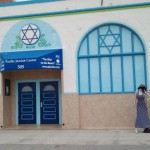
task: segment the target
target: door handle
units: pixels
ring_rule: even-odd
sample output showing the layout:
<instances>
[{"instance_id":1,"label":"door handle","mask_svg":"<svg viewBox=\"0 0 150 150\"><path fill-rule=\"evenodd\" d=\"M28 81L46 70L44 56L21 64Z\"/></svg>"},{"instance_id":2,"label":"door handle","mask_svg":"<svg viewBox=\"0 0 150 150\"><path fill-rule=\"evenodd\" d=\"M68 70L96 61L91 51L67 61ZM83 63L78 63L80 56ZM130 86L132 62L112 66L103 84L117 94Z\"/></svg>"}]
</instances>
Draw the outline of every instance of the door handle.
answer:
<instances>
[{"instance_id":1,"label":"door handle","mask_svg":"<svg viewBox=\"0 0 150 150\"><path fill-rule=\"evenodd\" d=\"M43 107L43 103L41 101L41 107Z\"/></svg>"}]
</instances>

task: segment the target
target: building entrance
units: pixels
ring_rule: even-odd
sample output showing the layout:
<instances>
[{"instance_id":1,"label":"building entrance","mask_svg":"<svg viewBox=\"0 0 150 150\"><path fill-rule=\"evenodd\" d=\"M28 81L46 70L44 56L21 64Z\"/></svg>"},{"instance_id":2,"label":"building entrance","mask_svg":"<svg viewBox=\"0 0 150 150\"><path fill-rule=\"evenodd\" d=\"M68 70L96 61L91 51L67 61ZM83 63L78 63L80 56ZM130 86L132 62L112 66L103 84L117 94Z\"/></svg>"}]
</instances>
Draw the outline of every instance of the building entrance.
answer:
<instances>
[{"instance_id":1,"label":"building entrance","mask_svg":"<svg viewBox=\"0 0 150 150\"><path fill-rule=\"evenodd\" d=\"M18 83L18 123L21 124L36 124L38 119L39 121L40 119L40 124L59 124L59 106L58 85L58 81L43 81L38 84L35 82L24 82Z\"/></svg>"}]
</instances>

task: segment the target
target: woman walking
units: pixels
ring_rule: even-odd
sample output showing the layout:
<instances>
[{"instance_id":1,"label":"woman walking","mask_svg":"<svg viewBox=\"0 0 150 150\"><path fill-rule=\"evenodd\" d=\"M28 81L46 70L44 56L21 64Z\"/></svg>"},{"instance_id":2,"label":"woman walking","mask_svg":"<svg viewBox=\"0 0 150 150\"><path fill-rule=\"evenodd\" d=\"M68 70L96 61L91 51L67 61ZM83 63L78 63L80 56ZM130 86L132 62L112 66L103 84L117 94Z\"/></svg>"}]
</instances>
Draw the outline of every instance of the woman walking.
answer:
<instances>
[{"instance_id":1,"label":"woman walking","mask_svg":"<svg viewBox=\"0 0 150 150\"><path fill-rule=\"evenodd\" d=\"M147 105L147 101L146 97L149 96L146 92L146 88L144 84L140 84L139 88L138 86L138 92L137 90L135 102L137 110L137 115L135 124L136 132L137 134L137 128L144 128L144 131L142 132L146 133L150 133L150 120L148 114Z\"/></svg>"}]
</instances>

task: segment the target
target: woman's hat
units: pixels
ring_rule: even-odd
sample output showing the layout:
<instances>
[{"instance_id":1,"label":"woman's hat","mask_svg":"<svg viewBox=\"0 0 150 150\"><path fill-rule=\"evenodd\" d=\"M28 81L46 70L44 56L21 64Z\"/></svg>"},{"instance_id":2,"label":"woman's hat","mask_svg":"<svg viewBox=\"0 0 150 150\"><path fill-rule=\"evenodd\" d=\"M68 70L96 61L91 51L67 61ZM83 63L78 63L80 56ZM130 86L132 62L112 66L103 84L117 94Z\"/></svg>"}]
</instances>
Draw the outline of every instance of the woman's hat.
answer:
<instances>
[{"instance_id":1,"label":"woman's hat","mask_svg":"<svg viewBox=\"0 0 150 150\"><path fill-rule=\"evenodd\" d=\"M138 88L139 89L146 89L146 86L144 84L140 84Z\"/></svg>"}]
</instances>

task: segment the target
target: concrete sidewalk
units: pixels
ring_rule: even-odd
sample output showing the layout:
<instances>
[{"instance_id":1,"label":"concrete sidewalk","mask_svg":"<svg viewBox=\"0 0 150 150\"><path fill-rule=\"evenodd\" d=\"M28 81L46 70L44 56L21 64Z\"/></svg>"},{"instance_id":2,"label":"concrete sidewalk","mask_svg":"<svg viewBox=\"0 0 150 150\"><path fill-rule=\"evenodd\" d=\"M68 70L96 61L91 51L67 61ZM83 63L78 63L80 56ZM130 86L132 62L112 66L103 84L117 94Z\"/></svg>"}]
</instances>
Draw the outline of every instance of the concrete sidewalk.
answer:
<instances>
[{"instance_id":1,"label":"concrete sidewalk","mask_svg":"<svg viewBox=\"0 0 150 150\"><path fill-rule=\"evenodd\" d=\"M17 150L16 145L18 148L18 150L20 150L20 147L24 150L23 148L25 145L28 146L24 149L28 150L27 147L29 147L32 145L32 150L39 148L40 150L40 145L46 148L41 148L43 150L47 148L47 149L51 148L56 149L61 148L59 149L64 150L70 149L72 150L81 148L83 150L84 148L88 150L93 149L99 149L99 148L108 150L110 148L109 147L113 150L117 149L121 150L121 146L123 150L132 149L141 150L146 149L146 150L150 149L150 133L144 133L140 132L137 134L135 134L134 130L0 130L0 150L3 149L3 150L8 149L13 149L13 145L15 150Z\"/></svg>"}]
</instances>

